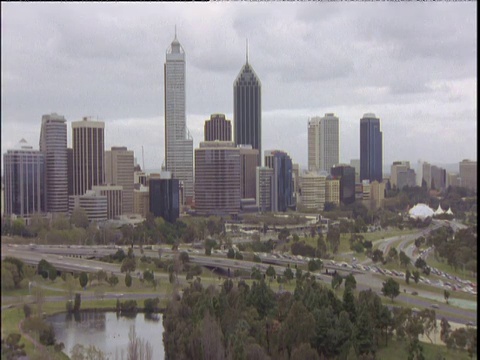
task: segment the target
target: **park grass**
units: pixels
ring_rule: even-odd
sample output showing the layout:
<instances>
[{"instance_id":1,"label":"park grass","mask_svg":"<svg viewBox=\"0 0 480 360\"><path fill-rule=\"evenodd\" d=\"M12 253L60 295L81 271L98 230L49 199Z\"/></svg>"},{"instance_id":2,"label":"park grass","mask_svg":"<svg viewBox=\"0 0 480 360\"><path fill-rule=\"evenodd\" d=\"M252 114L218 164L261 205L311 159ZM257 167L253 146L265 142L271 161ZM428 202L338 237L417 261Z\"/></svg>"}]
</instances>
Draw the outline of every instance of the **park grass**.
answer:
<instances>
[{"instance_id":1,"label":"park grass","mask_svg":"<svg viewBox=\"0 0 480 360\"><path fill-rule=\"evenodd\" d=\"M466 350L455 350L446 348L445 346L432 344L422 342L421 345L422 346L425 359L445 359L466 360L470 359ZM387 347L383 346L385 342L381 341L381 345L376 354L376 358L382 360L404 360L408 358L408 343L405 341L401 341L395 338L389 339ZM475 354L473 359L476 359Z\"/></svg>"}]
</instances>

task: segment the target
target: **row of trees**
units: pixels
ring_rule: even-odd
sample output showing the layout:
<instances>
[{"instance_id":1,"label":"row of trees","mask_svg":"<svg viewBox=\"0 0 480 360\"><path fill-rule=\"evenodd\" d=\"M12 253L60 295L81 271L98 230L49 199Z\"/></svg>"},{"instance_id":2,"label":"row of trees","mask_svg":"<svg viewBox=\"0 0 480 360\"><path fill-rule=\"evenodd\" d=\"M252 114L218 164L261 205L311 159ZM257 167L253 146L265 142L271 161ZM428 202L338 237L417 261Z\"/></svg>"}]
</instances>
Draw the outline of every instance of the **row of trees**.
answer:
<instances>
[{"instance_id":1,"label":"row of trees","mask_svg":"<svg viewBox=\"0 0 480 360\"><path fill-rule=\"evenodd\" d=\"M313 277L299 274L293 295L288 292L274 293L261 277L250 286L241 281L236 284L229 279L225 281L220 290L212 286L204 288L198 278L184 291L183 296L176 296L168 305L163 317L164 330L163 339L167 359L290 359L351 358L366 359L374 358L379 347L386 345L393 334L408 347L411 358L421 359L423 349L417 338L424 333L428 338L435 329L435 311L428 309L418 313L402 308L390 310L382 304L379 296L370 290L361 292L355 297L353 290L355 284L350 278L342 299L338 299L333 291L315 281Z\"/></svg>"}]
</instances>

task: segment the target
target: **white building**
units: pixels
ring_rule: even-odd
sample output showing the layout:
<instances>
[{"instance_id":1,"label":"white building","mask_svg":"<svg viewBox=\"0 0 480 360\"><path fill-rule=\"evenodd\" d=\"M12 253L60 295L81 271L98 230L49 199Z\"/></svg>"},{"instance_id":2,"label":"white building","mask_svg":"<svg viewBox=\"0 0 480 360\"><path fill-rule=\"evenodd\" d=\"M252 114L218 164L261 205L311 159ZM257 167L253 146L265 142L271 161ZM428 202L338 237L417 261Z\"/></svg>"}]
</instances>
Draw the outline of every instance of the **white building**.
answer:
<instances>
[{"instance_id":1,"label":"white building","mask_svg":"<svg viewBox=\"0 0 480 360\"><path fill-rule=\"evenodd\" d=\"M309 120L308 125L308 171L326 171L330 173L331 168L339 163L339 118L332 113L328 113L323 117L314 117Z\"/></svg>"},{"instance_id":2,"label":"white building","mask_svg":"<svg viewBox=\"0 0 480 360\"><path fill-rule=\"evenodd\" d=\"M325 203L326 197L326 175L321 175L315 172L308 172L300 175L299 182L299 195L300 193L299 200L300 200L298 204L301 208L310 209L314 209L318 210L323 211Z\"/></svg>"},{"instance_id":3,"label":"white building","mask_svg":"<svg viewBox=\"0 0 480 360\"><path fill-rule=\"evenodd\" d=\"M171 172L174 179L179 179L183 184L185 198L186 202L192 202L194 192L193 171L193 139L190 134L186 124L186 72L185 53L175 34L175 38L166 52L166 60L164 67L165 125L165 166L166 170Z\"/></svg>"}]
</instances>

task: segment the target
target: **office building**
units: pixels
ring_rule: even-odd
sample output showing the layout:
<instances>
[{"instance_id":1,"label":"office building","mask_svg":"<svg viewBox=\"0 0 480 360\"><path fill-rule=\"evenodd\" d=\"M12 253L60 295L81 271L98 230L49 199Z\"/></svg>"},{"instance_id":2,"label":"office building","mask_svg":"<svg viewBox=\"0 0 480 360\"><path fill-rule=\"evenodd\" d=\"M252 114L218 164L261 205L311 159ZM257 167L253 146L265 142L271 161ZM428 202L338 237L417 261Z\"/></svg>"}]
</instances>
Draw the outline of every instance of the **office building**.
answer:
<instances>
[{"instance_id":1,"label":"office building","mask_svg":"<svg viewBox=\"0 0 480 360\"><path fill-rule=\"evenodd\" d=\"M437 190L441 190L446 188L446 170L440 167L433 165L431 167L431 188Z\"/></svg>"},{"instance_id":2,"label":"office building","mask_svg":"<svg viewBox=\"0 0 480 360\"><path fill-rule=\"evenodd\" d=\"M299 180L299 198L297 204L297 208L303 209L316 210L323 211L326 199L325 193L326 189L326 176L320 174L316 172L308 172L300 175Z\"/></svg>"},{"instance_id":3,"label":"office building","mask_svg":"<svg viewBox=\"0 0 480 360\"><path fill-rule=\"evenodd\" d=\"M294 207L293 196L293 176L292 172L293 170L292 161L289 155L285 152L278 150L271 150L269 151L265 151L265 166L273 169L274 173L273 187L272 210L274 212L284 212L288 209Z\"/></svg>"},{"instance_id":4,"label":"office building","mask_svg":"<svg viewBox=\"0 0 480 360\"><path fill-rule=\"evenodd\" d=\"M73 149L71 148L67 148L67 180L68 178L67 185L67 189L68 195L69 197L74 194L73 193Z\"/></svg>"},{"instance_id":5,"label":"office building","mask_svg":"<svg viewBox=\"0 0 480 360\"><path fill-rule=\"evenodd\" d=\"M107 184L109 185L101 185L93 186L92 189L97 195L102 196L107 196L107 219L113 219L118 218L122 215L123 203L123 190L122 186L117 185L113 185Z\"/></svg>"},{"instance_id":6,"label":"office building","mask_svg":"<svg viewBox=\"0 0 480 360\"><path fill-rule=\"evenodd\" d=\"M447 181L446 185L447 187L451 186L452 187L456 187L460 186L461 182L461 178L460 178L459 174L455 173L447 173Z\"/></svg>"},{"instance_id":7,"label":"office building","mask_svg":"<svg viewBox=\"0 0 480 360\"><path fill-rule=\"evenodd\" d=\"M461 186L477 191L477 162L465 159L459 163L459 169L461 182Z\"/></svg>"},{"instance_id":8,"label":"office building","mask_svg":"<svg viewBox=\"0 0 480 360\"><path fill-rule=\"evenodd\" d=\"M360 180L369 180L370 182L377 181L382 182L383 178L382 173L383 160L382 159L383 147L382 133L380 129L380 119L375 117L375 114L367 113L360 120Z\"/></svg>"},{"instance_id":9,"label":"office building","mask_svg":"<svg viewBox=\"0 0 480 360\"><path fill-rule=\"evenodd\" d=\"M105 180L107 184L122 186L123 190L122 195L122 214L133 214L133 199L134 177L134 155L133 151L129 151L126 147L112 147L110 151L105 151Z\"/></svg>"},{"instance_id":10,"label":"office building","mask_svg":"<svg viewBox=\"0 0 480 360\"><path fill-rule=\"evenodd\" d=\"M234 140L236 145L251 145L253 149L259 150L257 161L257 165L261 166L262 143L261 98L261 84L260 80L251 66L248 61L248 49L247 52L246 62L234 82Z\"/></svg>"},{"instance_id":11,"label":"office building","mask_svg":"<svg viewBox=\"0 0 480 360\"><path fill-rule=\"evenodd\" d=\"M308 171L324 171L329 172L331 168L339 163L339 119L332 113L328 113L323 117L315 117L309 120L308 125Z\"/></svg>"},{"instance_id":12,"label":"office building","mask_svg":"<svg viewBox=\"0 0 480 360\"><path fill-rule=\"evenodd\" d=\"M337 206L340 205L340 179L332 177L333 176L329 176L326 178L325 187L325 203L331 203Z\"/></svg>"},{"instance_id":13,"label":"office building","mask_svg":"<svg viewBox=\"0 0 480 360\"><path fill-rule=\"evenodd\" d=\"M105 126L104 122L99 121L95 121L85 116L81 121L72 122L72 126L73 134L72 138L73 156L73 195L83 195L87 190L91 190L93 186L104 184L104 130Z\"/></svg>"},{"instance_id":14,"label":"office building","mask_svg":"<svg viewBox=\"0 0 480 360\"><path fill-rule=\"evenodd\" d=\"M354 167L355 171L355 183L360 183L360 159L351 159L350 162L350 166Z\"/></svg>"},{"instance_id":15,"label":"office building","mask_svg":"<svg viewBox=\"0 0 480 360\"><path fill-rule=\"evenodd\" d=\"M185 53L183 48L178 41L175 33L175 37L166 53L166 61L164 65L164 83L165 135L165 169L172 173L172 178L180 180L183 185L186 203L191 203L193 199L194 184L193 175L193 140L187 127L186 120L186 70Z\"/></svg>"},{"instance_id":16,"label":"office building","mask_svg":"<svg viewBox=\"0 0 480 360\"><path fill-rule=\"evenodd\" d=\"M232 134L231 121L226 119L224 114L212 114L209 120L205 120L204 131L204 141L213 141L217 140L222 141L231 141Z\"/></svg>"},{"instance_id":17,"label":"office building","mask_svg":"<svg viewBox=\"0 0 480 360\"><path fill-rule=\"evenodd\" d=\"M53 213L62 213L66 214L68 211L68 176L67 141L67 127L65 118L55 113L42 116L42 121L40 135L39 147L45 158L46 194L46 211Z\"/></svg>"},{"instance_id":18,"label":"office building","mask_svg":"<svg viewBox=\"0 0 480 360\"><path fill-rule=\"evenodd\" d=\"M85 210L89 222L105 222L108 218L108 200L106 195L101 195L97 192L93 190L88 190L82 195L73 195L69 197L69 215L71 215L76 208L80 208Z\"/></svg>"},{"instance_id":19,"label":"office building","mask_svg":"<svg viewBox=\"0 0 480 360\"><path fill-rule=\"evenodd\" d=\"M426 186L427 189L431 189L432 180L431 175L431 164L430 164L427 162L423 162L422 165L422 185L420 186Z\"/></svg>"},{"instance_id":20,"label":"office building","mask_svg":"<svg viewBox=\"0 0 480 360\"><path fill-rule=\"evenodd\" d=\"M45 161L45 155L38 150L33 150L33 147L28 144L24 138L13 149L6 152L3 156L5 196L4 203L6 215L16 215L25 218L31 217L34 213L44 213L46 209Z\"/></svg>"},{"instance_id":21,"label":"office building","mask_svg":"<svg viewBox=\"0 0 480 360\"><path fill-rule=\"evenodd\" d=\"M240 148L236 147L233 142L215 141L211 142L201 142L199 148L195 149L195 208L198 215L234 215L239 213L240 209L240 184L241 180L240 159Z\"/></svg>"},{"instance_id":22,"label":"office building","mask_svg":"<svg viewBox=\"0 0 480 360\"><path fill-rule=\"evenodd\" d=\"M179 181L180 180L171 178L171 173L167 172L163 172L158 176L151 176L149 180L149 208L151 213L156 217L161 217L168 222L173 223L178 219L180 212L180 204Z\"/></svg>"},{"instance_id":23,"label":"office building","mask_svg":"<svg viewBox=\"0 0 480 360\"><path fill-rule=\"evenodd\" d=\"M390 186L393 188L400 190L407 186L412 187L416 186L416 177L415 172L412 168L411 170L409 161L394 161L391 167Z\"/></svg>"},{"instance_id":24,"label":"office building","mask_svg":"<svg viewBox=\"0 0 480 360\"><path fill-rule=\"evenodd\" d=\"M273 168L265 167L256 167L256 202L259 212L268 212L272 211L272 201L275 195L273 192L274 172Z\"/></svg>"},{"instance_id":25,"label":"office building","mask_svg":"<svg viewBox=\"0 0 480 360\"><path fill-rule=\"evenodd\" d=\"M133 210L134 214L140 214L144 219L150 211L149 194L149 188L141 184L135 184L134 193L134 206Z\"/></svg>"},{"instance_id":26,"label":"office building","mask_svg":"<svg viewBox=\"0 0 480 360\"><path fill-rule=\"evenodd\" d=\"M348 165L341 164L331 168L330 172L333 177L339 179L340 183L340 201L346 205L355 202L355 169Z\"/></svg>"},{"instance_id":27,"label":"office building","mask_svg":"<svg viewBox=\"0 0 480 360\"><path fill-rule=\"evenodd\" d=\"M256 195L256 170L258 159L258 149L253 149L251 145L239 145L240 161L240 195L241 199L255 199Z\"/></svg>"}]
</instances>

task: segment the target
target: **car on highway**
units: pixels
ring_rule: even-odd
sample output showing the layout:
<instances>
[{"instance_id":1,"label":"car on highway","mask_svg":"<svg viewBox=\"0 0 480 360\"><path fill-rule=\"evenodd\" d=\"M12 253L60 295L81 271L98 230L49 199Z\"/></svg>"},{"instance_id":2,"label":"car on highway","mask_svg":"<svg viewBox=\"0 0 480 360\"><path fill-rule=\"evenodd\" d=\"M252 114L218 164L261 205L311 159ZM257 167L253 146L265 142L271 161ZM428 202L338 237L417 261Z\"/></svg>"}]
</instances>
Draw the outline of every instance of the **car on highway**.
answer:
<instances>
[{"instance_id":1,"label":"car on highway","mask_svg":"<svg viewBox=\"0 0 480 360\"><path fill-rule=\"evenodd\" d=\"M439 309L439 305L437 304L431 304L431 307L437 309Z\"/></svg>"}]
</instances>

